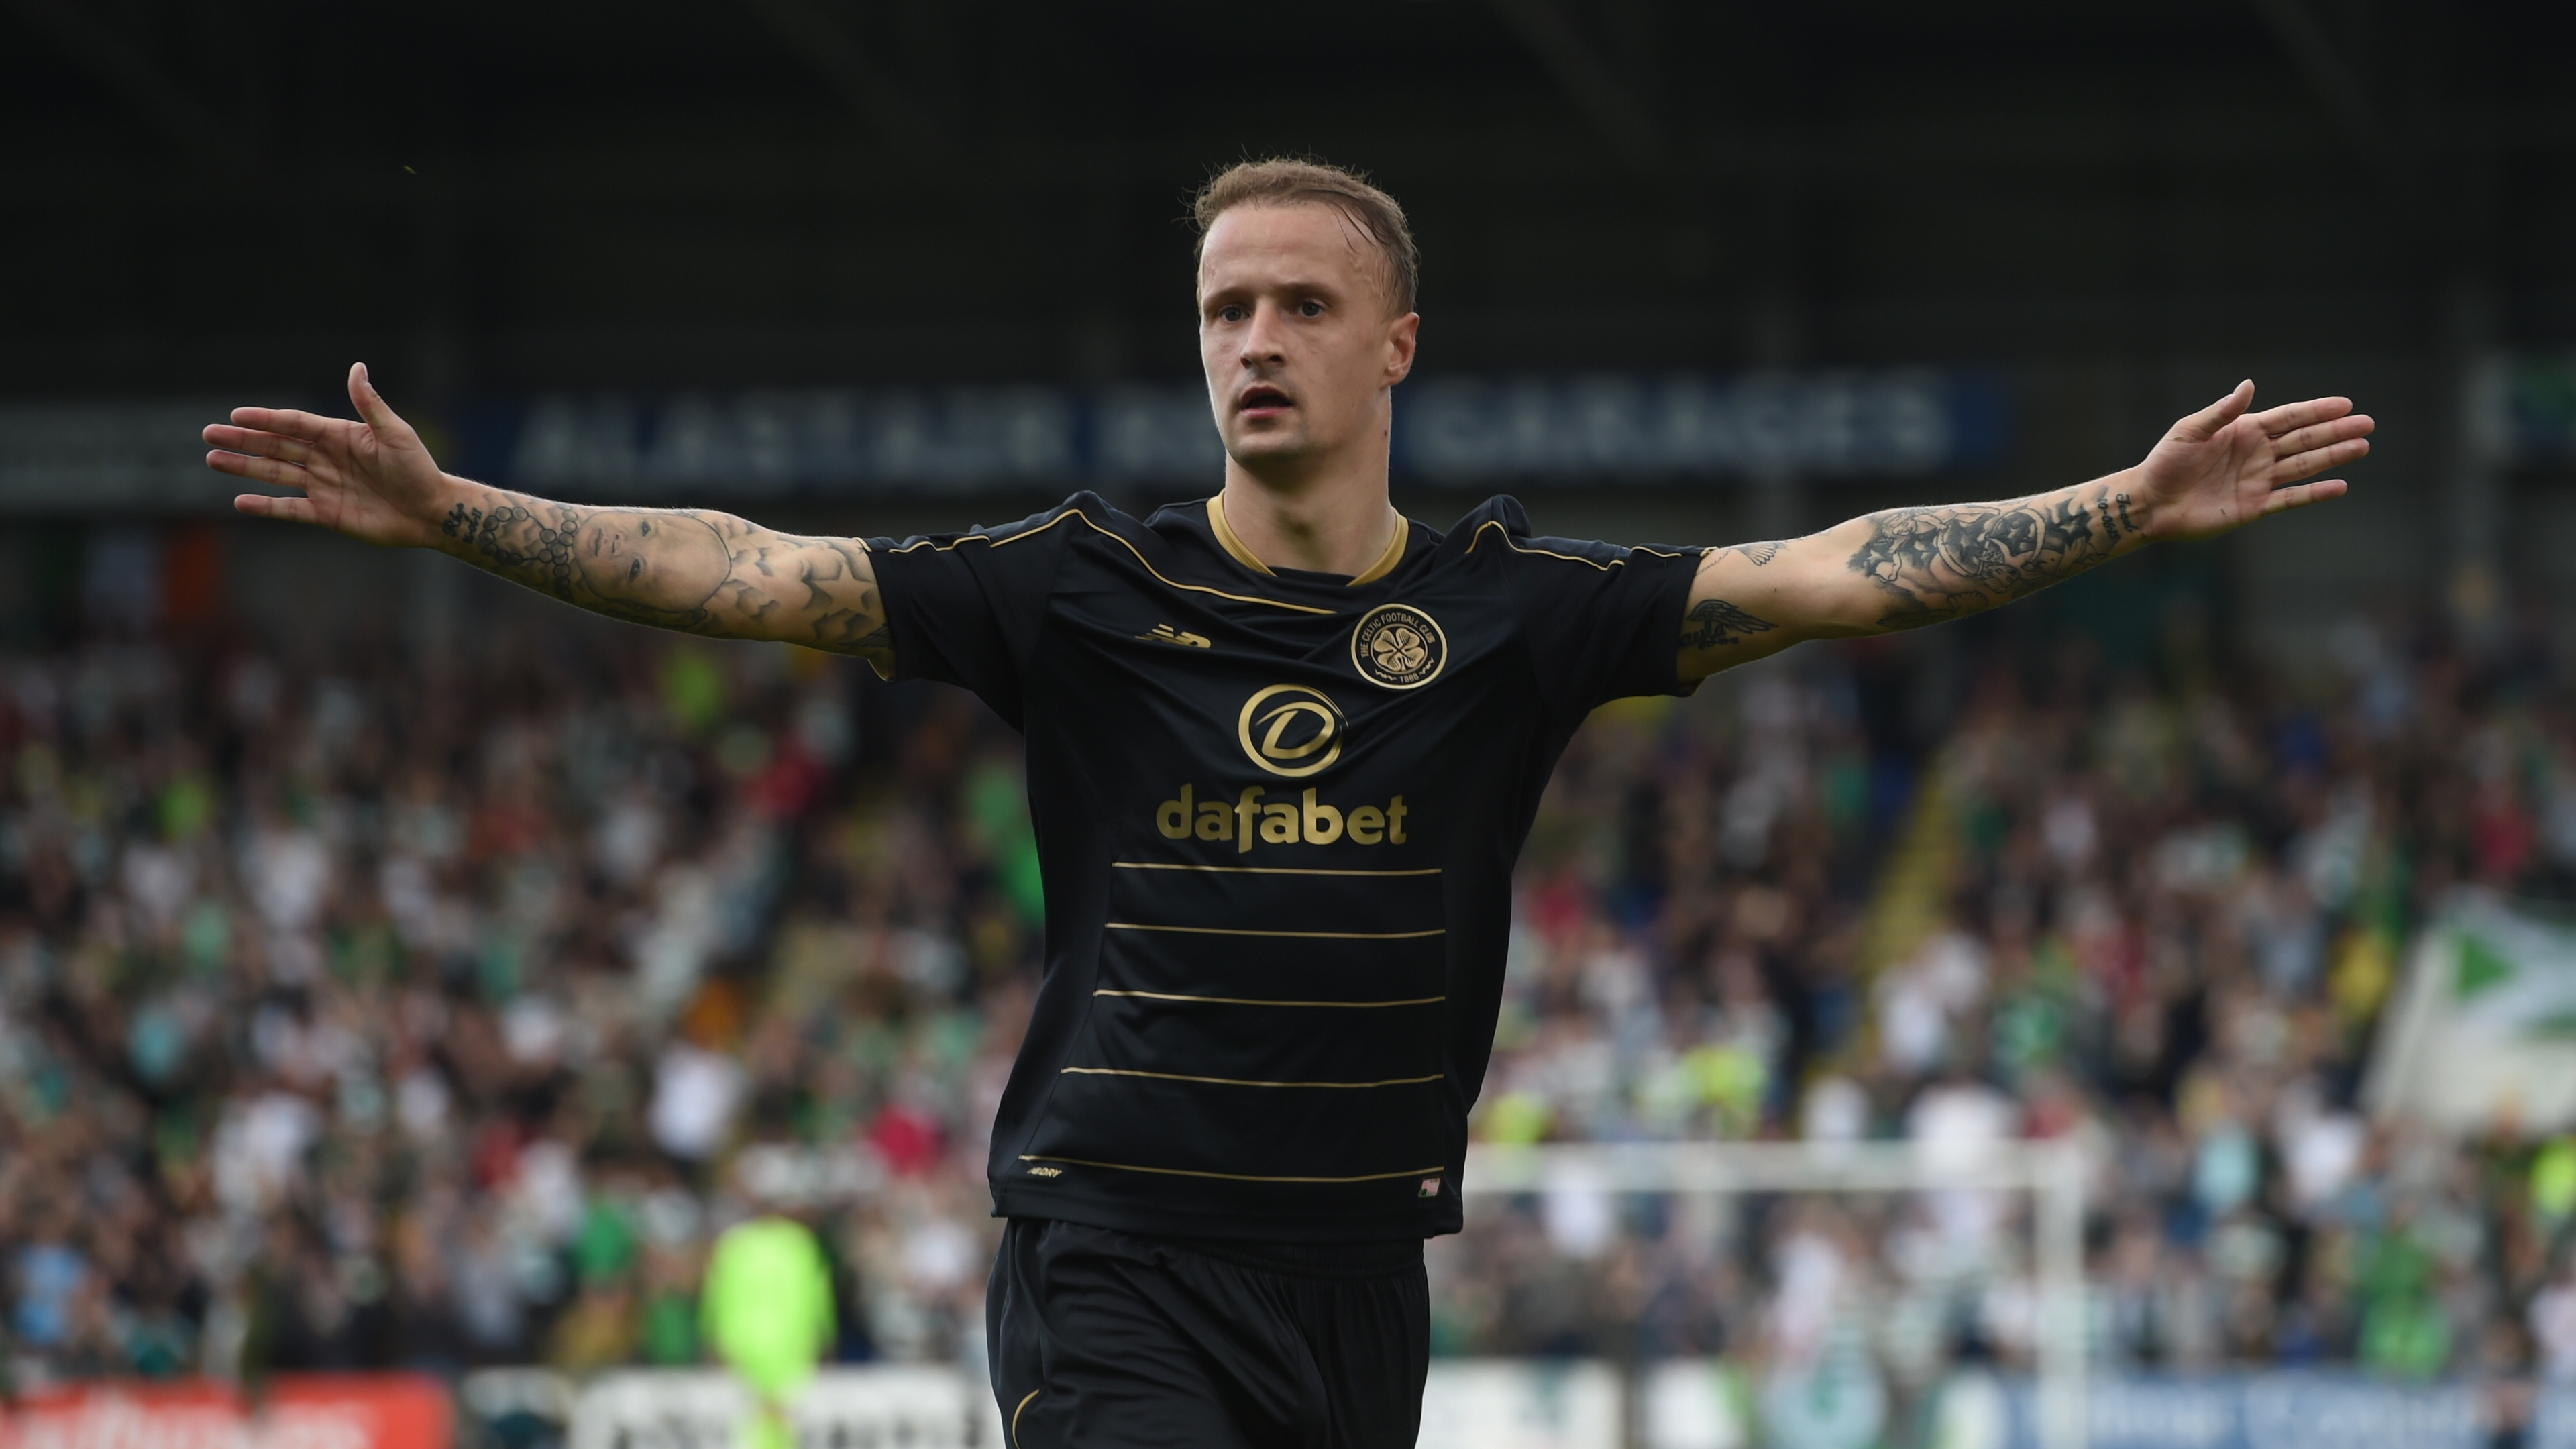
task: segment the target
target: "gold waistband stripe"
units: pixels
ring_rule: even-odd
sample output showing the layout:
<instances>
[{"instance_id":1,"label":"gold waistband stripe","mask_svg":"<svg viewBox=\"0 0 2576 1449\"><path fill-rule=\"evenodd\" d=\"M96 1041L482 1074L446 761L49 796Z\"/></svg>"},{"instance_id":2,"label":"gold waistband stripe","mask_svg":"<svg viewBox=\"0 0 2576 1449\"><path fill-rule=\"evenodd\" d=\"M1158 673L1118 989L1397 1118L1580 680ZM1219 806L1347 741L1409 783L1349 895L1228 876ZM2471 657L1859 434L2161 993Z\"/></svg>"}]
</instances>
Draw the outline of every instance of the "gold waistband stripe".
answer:
<instances>
[{"instance_id":1,"label":"gold waistband stripe","mask_svg":"<svg viewBox=\"0 0 2576 1449\"><path fill-rule=\"evenodd\" d=\"M1415 877L1441 875L1442 867L1383 870L1277 867L1222 866L1175 863L1112 861L1113 868L1135 870L1157 870L1230 874L1342 877Z\"/></svg>"},{"instance_id":2,"label":"gold waistband stripe","mask_svg":"<svg viewBox=\"0 0 2576 1449\"><path fill-rule=\"evenodd\" d=\"M1369 1089L1401 1085L1416 1085L1442 1080L1440 1074L1373 1081L1345 1082L1321 1081L1275 1081L1239 1079L1123 1069L1069 1066L1061 1069L1062 1074L1146 1079L1203 1084L1247 1087L1348 1090Z\"/></svg>"},{"instance_id":3,"label":"gold waistband stripe","mask_svg":"<svg viewBox=\"0 0 2576 1449\"><path fill-rule=\"evenodd\" d=\"M1344 1184L1444 1174L1447 1170L1443 1165L1347 1176L1252 1175L1128 1164L1052 1155L1022 1154L1018 1160L1029 1162L1047 1162L1141 1173L1244 1182L1326 1184Z\"/></svg>"},{"instance_id":4,"label":"gold waistband stripe","mask_svg":"<svg viewBox=\"0 0 2576 1449\"><path fill-rule=\"evenodd\" d=\"M1350 932L1270 930L1204 927L1135 923L1107 922L1105 929L1118 930L1265 938L1357 940L1398 940L1419 939L1445 935L1445 928L1405 932Z\"/></svg>"},{"instance_id":5,"label":"gold waistband stripe","mask_svg":"<svg viewBox=\"0 0 2576 1449\"><path fill-rule=\"evenodd\" d=\"M1270 1007L1367 1009L1435 1004L1445 1001L1445 995L1390 1000L1354 1001L1263 999L1103 988L1095 990L1095 996L1200 1003Z\"/></svg>"}]
</instances>

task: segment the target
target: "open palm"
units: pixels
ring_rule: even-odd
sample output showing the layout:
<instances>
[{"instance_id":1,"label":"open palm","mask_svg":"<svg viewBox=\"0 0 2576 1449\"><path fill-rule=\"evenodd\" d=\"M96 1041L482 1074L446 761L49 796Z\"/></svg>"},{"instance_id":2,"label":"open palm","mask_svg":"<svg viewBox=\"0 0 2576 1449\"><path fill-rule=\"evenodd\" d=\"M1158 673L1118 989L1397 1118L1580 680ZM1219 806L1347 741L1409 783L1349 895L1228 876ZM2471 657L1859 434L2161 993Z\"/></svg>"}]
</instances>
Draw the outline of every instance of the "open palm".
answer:
<instances>
[{"instance_id":1,"label":"open palm","mask_svg":"<svg viewBox=\"0 0 2576 1449\"><path fill-rule=\"evenodd\" d=\"M298 411L247 407L231 411L232 423L207 426L202 437L215 449L206 460L215 471L300 491L301 496L238 495L235 509L250 515L319 525L367 542L385 546L424 546L436 540L447 479L414 430L390 408L372 386L363 363L351 366L348 393L363 421L355 422Z\"/></svg>"},{"instance_id":2,"label":"open palm","mask_svg":"<svg viewBox=\"0 0 2576 1449\"><path fill-rule=\"evenodd\" d=\"M2261 517L2341 496L2348 487L2342 479L2302 481L2368 454L2374 421L2343 398L2314 399L2251 413L2254 385L2247 380L2215 404L2176 423L2137 470L2135 484L2155 538L2200 539L2229 531Z\"/></svg>"}]
</instances>

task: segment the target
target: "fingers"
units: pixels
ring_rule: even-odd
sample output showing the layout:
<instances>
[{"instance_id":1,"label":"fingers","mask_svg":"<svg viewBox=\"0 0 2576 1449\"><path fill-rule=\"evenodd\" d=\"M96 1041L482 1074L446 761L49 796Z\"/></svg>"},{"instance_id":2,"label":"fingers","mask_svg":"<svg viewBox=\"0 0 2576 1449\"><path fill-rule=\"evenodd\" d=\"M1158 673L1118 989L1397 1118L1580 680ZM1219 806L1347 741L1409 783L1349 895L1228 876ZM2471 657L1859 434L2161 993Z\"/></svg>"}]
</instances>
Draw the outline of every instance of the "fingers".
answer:
<instances>
[{"instance_id":1,"label":"fingers","mask_svg":"<svg viewBox=\"0 0 2576 1449\"><path fill-rule=\"evenodd\" d=\"M259 494L245 494L234 497L234 506L237 511L250 516L310 524L318 521L313 505L308 499L297 497L283 498Z\"/></svg>"},{"instance_id":2,"label":"fingers","mask_svg":"<svg viewBox=\"0 0 2576 1449\"><path fill-rule=\"evenodd\" d=\"M2366 439L2355 438L2278 460L2274 465L2272 477L2276 480L2305 478L2366 456L2371 446Z\"/></svg>"},{"instance_id":3,"label":"fingers","mask_svg":"<svg viewBox=\"0 0 2576 1449\"><path fill-rule=\"evenodd\" d=\"M372 386L364 362L352 364L348 381L349 397L362 419L379 434L409 434L409 427Z\"/></svg>"},{"instance_id":4,"label":"fingers","mask_svg":"<svg viewBox=\"0 0 2576 1449\"><path fill-rule=\"evenodd\" d=\"M321 442L333 428L347 428L347 422L299 410L246 407L233 409L229 420L240 427L311 442ZM348 376L348 392L352 403L367 426L379 432L410 433L408 425L395 413L371 384L364 363L354 363Z\"/></svg>"},{"instance_id":5,"label":"fingers","mask_svg":"<svg viewBox=\"0 0 2576 1449\"><path fill-rule=\"evenodd\" d=\"M2190 442L2206 441L2246 411L2254 395L2254 385L2250 379L2241 382L2225 397L2206 408L2183 419L2176 426L2175 433Z\"/></svg>"},{"instance_id":6,"label":"fingers","mask_svg":"<svg viewBox=\"0 0 2576 1449\"><path fill-rule=\"evenodd\" d=\"M2300 484L2276 490L2267 497L2258 515L2265 517L2341 497L2349 488L2344 479L2330 479Z\"/></svg>"},{"instance_id":7,"label":"fingers","mask_svg":"<svg viewBox=\"0 0 2576 1449\"><path fill-rule=\"evenodd\" d=\"M321 441L334 426L346 427L346 421L295 410L242 407L231 410L230 422L243 427L310 441Z\"/></svg>"},{"instance_id":8,"label":"fingers","mask_svg":"<svg viewBox=\"0 0 2576 1449\"><path fill-rule=\"evenodd\" d=\"M302 464L315 457L315 450L306 444L284 435L219 424L206 426L202 431L203 440L215 447L235 453L266 457Z\"/></svg>"},{"instance_id":9,"label":"fingers","mask_svg":"<svg viewBox=\"0 0 2576 1449\"><path fill-rule=\"evenodd\" d=\"M276 486L304 489L312 483L313 475L300 466L260 456L226 451L211 451L206 458L208 466L216 471Z\"/></svg>"},{"instance_id":10,"label":"fingers","mask_svg":"<svg viewBox=\"0 0 2576 1449\"><path fill-rule=\"evenodd\" d=\"M2340 397L2325 397L2297 402L2266 410L2254 417L2267 434L2276 437L2310 425L2341 417L2351 412L2353 405L2349 399Z\"/></svg>"},{"instance_id":11,"label":"fingers","mask_svg":"<svg viewBox=\"0 0 2576 1449\"><path fill-rule=\"evenodd\" d=\"M2350 439L2364 437L2375 431L2375 421L2367 415L2353 414L2298 427L2273 438L2275 455L2285 458Z\"/></svg>"}]
</instances>

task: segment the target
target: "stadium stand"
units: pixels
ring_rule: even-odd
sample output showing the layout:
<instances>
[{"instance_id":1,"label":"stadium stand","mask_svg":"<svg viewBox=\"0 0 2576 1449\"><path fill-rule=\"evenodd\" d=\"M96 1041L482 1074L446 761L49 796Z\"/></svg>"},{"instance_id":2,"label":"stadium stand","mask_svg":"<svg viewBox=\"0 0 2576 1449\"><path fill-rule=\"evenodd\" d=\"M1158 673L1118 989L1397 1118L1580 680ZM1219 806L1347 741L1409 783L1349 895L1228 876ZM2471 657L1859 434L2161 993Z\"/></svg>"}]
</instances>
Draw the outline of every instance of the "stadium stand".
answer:
<instances>
[{"instance_id":1,"label":"stadium stand","mask_svg":"<svg viewBox=\"0 0 2576 1449\"><path fill-rule=\"evenodd\" d=\"M1012 735L960 693L880 684L854 665L799 651L538 631L425 668L384 647L294 659L237 644L133 637L6 659L0 685L0 1319L17 1388L92 1376L543 1363L569 1371L701 1361L696 1286L713 1235L758 1208L803 1215L831 1255L844 1361L972 1359L993 1229L981 1180L984 1134L1030 998L1041 911ZM1566 757L1527 851L1507 1005L1478 1131L1487 1141L2075 1136L2096 1160L2090 1322L2099 1362L2140 1367L2350 1363L2409 1376L2526 1360L2576 1376L2576 1283L2562 1252L2576 1192L2563 1146L2405 1134L2367 1119L2355 1092L2403 940L2431 903L2461 883L2560 897L2576 877L2576 714L2538 633L2466 653L2422 627L2353 621L2311 680L2221 667L2180 648L2143 671L2068 642L2034 684L1999 652L1954 657L1958 720L1917 765L1871 751L1858 716L1889 644L1827 652L1601 714ZM1437 1349L1446 1354L1793 1354L1838 1286L1867 1280L1889 1305L1874 1350L1903 1385L1964 1358L2020 1363L2029 1353L2029 1278L2004 1208L1956 1193L1883 1202L1761 1200L1722 1222L1647 1200L1587 1211L1544 1196L1500 1205L1433 1250Z\"/></svg>"}]
</instances>

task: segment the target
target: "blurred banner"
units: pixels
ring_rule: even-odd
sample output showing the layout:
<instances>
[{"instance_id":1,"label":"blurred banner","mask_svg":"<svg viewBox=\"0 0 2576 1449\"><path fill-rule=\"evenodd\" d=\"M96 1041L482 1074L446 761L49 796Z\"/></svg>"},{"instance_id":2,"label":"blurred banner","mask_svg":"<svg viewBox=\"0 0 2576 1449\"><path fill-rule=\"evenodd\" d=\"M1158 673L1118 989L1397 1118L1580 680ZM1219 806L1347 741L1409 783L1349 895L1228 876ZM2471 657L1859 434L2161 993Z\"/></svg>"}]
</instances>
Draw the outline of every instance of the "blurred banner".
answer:
<instances>
[{"instance_id":1,"label":"blurred banner","mask_svg":"<svg viewBox=\"0 0 2576 1449\"><path fill-rule=\"evenodd\" d=\"M1618 1370L1602 1362L1441 1361L1432 1366L1426 1387L1421 1445L1426 1449L1621 1449L1623 1396ZM798 1441L806 1449L858 1449L862 1446L906 1446L910 1449L989 1449L1010 1443L998 1408L982 1380L945 1367L913 1365L824 1370L798 1398L793 1409ZM569 1449L727 1449L750 1404L739 1384L722 1372L638 1372L606 1374L577 1394L569 1436Z\"/></svg>"},{"instance_id":2,"label":"blurred banner","mask_svg":"<svg viewBox=\"0 0 2576 1449\"><path fill-rule=\"evenodd\" d=\"M1476 482L1517 477L1636 480L1892 477L1960 470L1997 461L2005 450L2003 385L1994 378L1919 370L1756 375L1742 378L1585 376L1566 379L1430 379L1406 391L1396 413L1396 472L1429 481Z\"/></svg>"},{"instance_id":3,"label":"blurred banner","mask_svg":"<svg viewBox=\"0 0 2576 1449\"><path fill-rule=\"evenodd\" d=\"M2407 1383L2352 1375L2290 1373L2189 1376L2129 1375L2093 1378L2086 1400L2087 1449L2480 1449L2510 1443L2529 1449L2576 1449L2576 1391L2533 1394L2465 1383ZM1885 1398L1774 1372L1760 1387L1748 1386L1739 1368L1714 1359L1653 1364L1644 1372L1638 1429L1643 1449L1867 1449L1884 1442L1890 1421ZM2040 1449L2035 1388L2028 1378L2003 1378L1973 1370L1954 1375L1934 1391L1925 1441L1937 1449Z\"/></svg>"},{"instance_id":4,"label":"blurred banner","mask_svg":"<svg viewBox=\"0 0 2576 1449\"><path fill-rule=\"evenodd\" d=\"M558 396L469 412L463 424L465 471L516 487L571 496L784 496L816 491L960 491L1130 483L1214 485L1223 459L1202 388L1123 386L1090 393L1040 387L922 391L825 390L643 398ZM1994 460L2003 451L2003 390L1994 379L1922 370L1772 375L1729 380L1691 376L1424 380L1405 388L1396 411L1391 463L1398 477L1462 483L1549 477L1646 481L1757 477L1906 475L1958 469Z\"/></svg>"},{"instance_id":5,"label":"blurred banner","mask_svg":"<svg viewBox=\"0 0 2576 1449\"><path fill-rule=\"evenodd\" d=\"M564 394L466 404L452 418L414 417L446 466L472 477L557 497L654 503L910 493L964 495L1132 486L1214 488L1223 460L1202 387L1186 384L1076 389L1047 386L929 389L825 389L658 395ZM2005 388L1996 377L1916 369L1716 377L1600 375L1502 379L1428 377L1405 388L1396 412L1392 467L1400 478L1465 487L1523 479L1685 484L1713 480L1908 476L1973 468L2000 459L2006 444ZM226 399L0 403L0 513L207 511L224 507L234 488L205 470L199 428L226 416ZM249 388L236 399L346 413L344 402Z\"/></svg>"},{"instance_id":6,"label":"blurred banner","mask_svg":"<svg viewBox=\"0 0 2576 1449\"><path fill-rule=\"evenodd\" d=\"M568 498L656 503L903 494L1027 494L1082 487L1213 488L1222 459L1203 390L1193 383L1081 389L1049 386L555 394L465 403L450 417L414 417L450 468L490 482ZM1547 480L1678 486L1733 480L1891 478L1968 471L2000 462L2013 441L2007 385L1998 374L1914 368L1712 375L1430 376L1406 385L1396 410L1391 464L1398 479L1464 488ZM343 400L254 387L230 397L0 402L0 513L212 512L226 505L232 485L205 472L199 430L241 400L346 413ZM2493 357L2475 371L2471 419L2478 451L2502 467L2537 469L2576 464L2576 356Z\"/></svg>"},{"instance_id":7,"label":"blurred banner","mask_svg":"<svg viewBox=\"0 0 2576 1449\"><path fill-rule=\"evenodd\" d=\"M180 398L0 403L0 512L61 514L203 512L228 507L234 481L207 470L201 428L226 419L230 402L213 398ZM289 404L296 402L291 393L268 389L255 395Z\"/></svg>"},{"instance_id":8,"label":"blurred banner","mask_svg":"<svg viewBox=\"0 0 2576 1449\"><path fill-rule=\"evenodd\" d=\"M1748 1374L1742 1366L1712 1359L1656 1362L1642 1369L1633 1424L1620 1369L1604 1361L1439 1360L1430 1368L1419 1445L1429 1449L1622 1449L1632 1428L1642 1449L1871 1449L1894 1422L1884 1396L1797 1373ZM2275 1373L2176 1377L2128 1374L2092 1380L2085 1416L2089 1449L2479 1449L2509 1440L2530 1449L2576 1449L2576 1391L2557 1389L2524 1398L2476 1383L2404 1383L2345 1374ZM394 1374L282 1377L255 1415L226 1386L102 1384L25 1396L0 1414L0 1449L453 1449L448 1392L438 1379ZM540 1369L470 1374L459 1390L474 1429L462 1442L487 1445L556 1442L553 1431L508 1428L486 1417L551 1419L570 1404L569 1449L727 1449L749 1404L730 1376L717 1371L611 1372L581 1389ZM982 1378L937 1365L880 1365L819 1373L794 1413L803 1449L997 1449L1010 1439ZM1968 1371L1938 1386L1929 1405L1929 1441L1941 1449L2037 1449L2035 1395L2029 1380Z\"/></svg>"},{"instance_id":9,"label":"blurred banner","mask_svg":"<svg viewBox=\"0 0 2576 1449\"><path fill-rule=\"evenodd\" d=\"M1534 1362L1455 1360L1433 1363L1426 1383L1419 1446L1423 1449L1617 1449L1622 1444L1623 1398L1620 1376L1610 1364L1592 1361Z\"/></svg>"},{"instance_id":10,"label":"blurred banner","mask_svg":"<svg viewBox=\"0 0 2576 1449\"><path fill-rule=\"evenodd\" d=\"M2525 1449L2569 1449L2576 1444L2576 1394L2554 1390L2512 1407L2512 1396L2493 1388L2461 1383L2407 1383L2345 1375L2279 1373L2183 1378L2137 1376L2095 1381L2086 1412L2088 1449L2484 1449L2513 1443ZM2025 1383L2000 1390L1990 1382L1964 1378L1943 1389L1941 1449L2035 1449L2034 1398ZM1967 1406L1968 1399L1990 1396L2010 1405L2002 1415Z\"/></svg>"},{"instance_id":11,"label":"blurred banner","mask_svg":"<svg viewBox=\"0 0 2576 1449\"><path fill-rule=\"evenodd\" d=\"M823 1370L796 1397L791 1411L798 1443L811 1449L859 1449L863 1446L903 1446L907 1449L990 1449L1008 1443L994 1402L981 1378L936 1365L876 1365ZM735 1443L753 1403L738 1379L720 1370L619 1372L603 1375L579 1392L568 1437L570 1449L722 1449Z\"/></svg>"},{"instance_id":12,"label":"blurred banner","mask_svg":"<svg viewBox=\"0 0 2576 1449\"><path fill-rule=\"evenodd\" d=\"M447 1387L437 1378L414 1375L282 1376L272 1382L255 1410L229 1386L202 1381L172 1384L97 1383L32 1393L0 1409L0 1449L452 1449L451 1408Z\"/></svg>"},{"instance_id":13,"label":"blurred banner","mask_svg":"<svg viewBox=\"0 0 2576 1449\"><path fill-rule=\"evenodd\" d=\"M1607 1361L1435 1360L1425 1388L1420 1449L1721 1449L1869 1449L1885 1441L1898 1416L1883 1387L1809 1369L1759 1372L1719 1359L1668 1360L1641 1368L1632 1421L1623 1373ZM2126 1375L2093 1379L2085 1416L2089 1449L2485 1449L2513 1415L2497 1390L2472 1384L2395 1382L2346 1374L2281 1373L2182 1377ZM914 1366L831 1370L819 1375L796 1411L800 1444L807 1449L1008 1445L1007 1431L981 1382L948 1368ZM722 1373L634 1373L604 1376L578 1397L570 1449L726 1449L745 1403ZM1940 1449L2039 1449L2032 1381L1971 1370L1953 1376L1931 1393L1928 1442ZM2525 1399L2524 1449L2576 1449L2576 1392L2557 1390Z\"/></svg>"},{"instance_id":14,"label":"blurred banner","mask_svg":"<svg viewBox=\"0 0 2576 1449\"><path fill-rule=\"evenodd\" d=\"M2376 1116L2418 1119L2444 1129L2550 1133L2576 1127L2576 929L2537 918L2490 897L2464 893L2452 899L2419 938L2383 1025L2365 1084L2365 1099Z\"/></svg>"}]
</instances>

